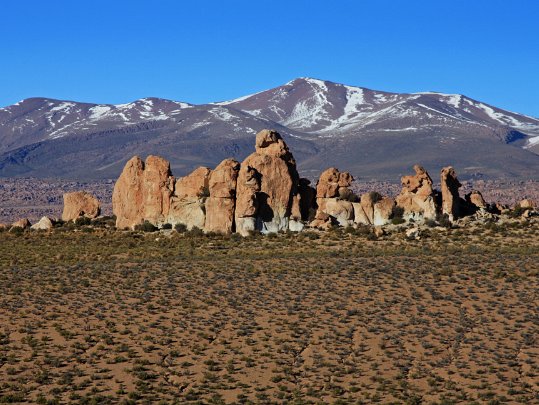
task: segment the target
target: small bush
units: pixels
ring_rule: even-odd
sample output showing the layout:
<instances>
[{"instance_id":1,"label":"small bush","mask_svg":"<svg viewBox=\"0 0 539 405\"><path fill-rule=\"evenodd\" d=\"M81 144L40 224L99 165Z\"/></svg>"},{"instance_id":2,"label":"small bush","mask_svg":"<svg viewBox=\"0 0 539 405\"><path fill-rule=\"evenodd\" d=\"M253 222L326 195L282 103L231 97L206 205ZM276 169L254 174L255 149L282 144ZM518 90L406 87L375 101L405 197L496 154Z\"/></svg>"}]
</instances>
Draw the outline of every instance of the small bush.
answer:
<instances>
[{"instance_id":1,"label":"small bush","mask_svg":"<svg viewBox=\"0 0 539 405\"><path fill-rule=\"evenodd\" d=\"M185 224L181 223L176 223L178 224L175 224L174 228L177 232L181 233L185 233L187 230L187 226Z\"/></svg>"},{"instance_id":2,"label":"small bush","mask_svg":"<svg viewBox=\"0 0 539 405\"><path fill-rule=\"evenodd\" d=\"M147 220L143 223L135 226L135 230L137 231L148 232L154 232L158 230L158 228L154 225L148 221Z\"/></svg>"},{"instance_id":3,"label":"small bush","mask_svg":"<svg viewBox=\"0 0 539 405\"><path fill-rule=\"evenodd\" d=\"M14 226L9 231L9 232L17 235L22 235L20 234L24 233L24 229L22 227Z\"/></svg>"},{"instance_id":4,"label":"small bush","mask_svg":"<svg viewBox=\"0 0 539 405\"><path fill-rule=\"evenodd\" d=\"M396 225L402 224L406 222L402 217L395 217L391 219L391 224Z\"/></svg>"},{"instance_id":5,"label":"small bush","mask_svg":"<svg viewBox=\"0 0 539 405\"><path fill-rule=\"evenodd\" d=\"M91 219L87 217L83 216L79 217L75 220L75 225L78 226L86 226L91 224Z\"/></svg>"},{"instance_id":6,"label":"small bush","mask_svg":"<svg viewBox=\"0 0 539 405\"><path fill-rule=\"evenodd\" d=\"M172 229L172 224L168 223L164 223L166 224L163 224L161 228L164 229Z\"/></svg>"}]
</instances>

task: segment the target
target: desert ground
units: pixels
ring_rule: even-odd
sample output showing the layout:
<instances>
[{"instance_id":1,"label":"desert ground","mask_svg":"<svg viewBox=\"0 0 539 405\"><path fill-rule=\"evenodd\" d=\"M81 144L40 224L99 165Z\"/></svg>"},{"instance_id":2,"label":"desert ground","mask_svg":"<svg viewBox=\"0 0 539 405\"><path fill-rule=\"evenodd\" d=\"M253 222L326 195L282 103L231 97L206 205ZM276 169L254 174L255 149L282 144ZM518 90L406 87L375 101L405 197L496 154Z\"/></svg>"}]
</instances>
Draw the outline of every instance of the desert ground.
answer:
<instances>
[{"instance_id":1,"label":"desert ground","mask_svg":"<svg viewBox=\"0 0 539 405\"><path fill-rule=\"evenodd\" d=\"M64 224L48 232L0 232L0 403L63 403L179 403L412 404L539 403L539 217L526 220L515 219L502 224L486 223L459 229L422 228L420 240L406 240L403 226L393 227L387 235L377 238L366 228L249 237L208 235L195 231L180 233L170 229L158 232L112 231L113 220L100 219L89 225Z\"/></svg>"}]
</instances>

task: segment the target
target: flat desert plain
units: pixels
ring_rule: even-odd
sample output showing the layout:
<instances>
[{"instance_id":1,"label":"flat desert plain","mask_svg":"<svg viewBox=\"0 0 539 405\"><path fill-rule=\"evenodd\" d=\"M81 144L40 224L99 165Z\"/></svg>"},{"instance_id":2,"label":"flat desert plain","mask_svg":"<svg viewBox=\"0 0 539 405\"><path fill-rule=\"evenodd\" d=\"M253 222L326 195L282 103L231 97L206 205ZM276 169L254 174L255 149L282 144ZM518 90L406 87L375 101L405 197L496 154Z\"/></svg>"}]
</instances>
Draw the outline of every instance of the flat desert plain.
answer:
<instances>
[{"instance_id":1,"label":"flat desert plain","mask_svg":"<svg viewBox=\"0 0 539 405\"><path fill-rule=\"evenodd\" d=\"M48 232L0 232L0 403L192 403L395 404L539 403L539 222L534 219L458 229L422 229L421 240L407 240L398 228L378 239L366 230L337 229L326 233L310 232L242 238L171 231L147 233L114 231L102 226L60 227Z\"/></svg>"}]
</instances>

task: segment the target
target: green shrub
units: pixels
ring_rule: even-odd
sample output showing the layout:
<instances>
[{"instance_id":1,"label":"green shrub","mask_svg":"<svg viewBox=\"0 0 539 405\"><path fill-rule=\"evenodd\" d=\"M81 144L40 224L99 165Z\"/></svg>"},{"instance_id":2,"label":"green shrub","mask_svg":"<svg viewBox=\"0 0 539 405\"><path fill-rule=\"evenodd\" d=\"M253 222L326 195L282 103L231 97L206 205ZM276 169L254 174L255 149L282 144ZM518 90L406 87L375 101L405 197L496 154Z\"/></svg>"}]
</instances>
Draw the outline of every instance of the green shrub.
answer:
<instances>
[{"instance_id":1,"label":"green shrub","mask_svg":"<svg viewBox=\"0 0 539 405\"><path fill-rule=\"evenodd\" d=\"M20 234L24 233L24 229L22 227L14 226L9 231L9 232L17 235L22 235Z\"/></svg>"},{"instance_id":2,"label":"green shrub","mask_svg":"<svg viewBox=\"0 0 539 405\"><path fill-rule=\"evenodd\" d=\"M158 228L150 222L146 220L141 224L135 226L135 230L137 231L148 232L154 232L158 230Z\"/></svg>"},{"instance_id":3,"label":"green shrub","mask_svg":"<svg viewBox=\"0 0 539 405\"><path fill-rule=\"evenodd\" d=\"M91 219L87 217L83 216L79 217L75 220L75 225L78 226L86 226L91 224Z\"/></svg>"},{"instance_id":4,"label":"green shrub","mask_svg":"<svg viewBox=\"0 0 539 405\"><path fill-rule=\"evenodd\" d=\"M172 229L172 224L168 223L164 223L166 224L163 224L161 228L164 229Z\"/></svg>"},{"instance_id":5,"label":"green shrub","mask_svg":"<svg viewBox=\"0 0 539 405\"><path fill-rule=\"evenodd\" d=\"M175 230L180 233L185 233L187 230L187 226L185 224L181 223L177 223L174 227Z\"/></svg>"}]
</instances>

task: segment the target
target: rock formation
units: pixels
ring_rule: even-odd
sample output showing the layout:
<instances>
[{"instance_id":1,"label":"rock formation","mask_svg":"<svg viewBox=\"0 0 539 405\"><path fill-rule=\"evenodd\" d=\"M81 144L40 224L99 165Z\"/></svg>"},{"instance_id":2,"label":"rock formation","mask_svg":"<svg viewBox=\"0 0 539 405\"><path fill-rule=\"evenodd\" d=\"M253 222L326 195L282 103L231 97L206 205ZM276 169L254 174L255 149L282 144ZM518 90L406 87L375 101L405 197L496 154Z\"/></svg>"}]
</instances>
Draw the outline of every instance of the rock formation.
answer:
<instances>
[{"instance_id":1,"label":"rock formation","mask_svg":"<svg viewBox=\"0 0 539 405\"><path fill-rule=\"evenodd\" d=\"M206 197L209 197L209 181L211 170L206 167L199 167L187 176L177 179L171 199L170 203L170 207L166 221L167 222L174 225L180 223L184 224L189 230L195 228L203 229L205 224L206 217L205 204Z\"/></svg>"},{"instance_id":2,"label":"rock formation","mask_svg":"<svg viewBox=\"0 0 539 405\"><path fill-rule=\"evenodd\" d=\"M441 170L441 182L442 204L442 214L448 215L450 221L453 221L459 217L460 213L460 204L459 189L461 185L457 178L455 170L451 167L446 167Z\"/></svg>"},{"instance_id":3,"label":"rock formation","mask_svg":"<svg viewBox=\"0 0 539 405\"><path fill-rule=\"evenodd\" d=\"M237 215L236 226L244 227L238 222L248 222L247 228L251 227L251 223L254 217L255 229L264 233L284 231L289 230L289 222L293 221L298 225L300 221L299 196L298 192L299 176L296 167L296 163L286 144L277 132L269 130L261 130L256 137L256 151L245 159L242 163L238 178L237 199ZM253 187L255 179L259 180L259 191L254 191ZM252 215L247 215L246 211L255 211ZM252 218L245 221L244 218Z\"/></svg>"},{"instance_id":4,"label":"rock formation","mask_svg":"<svg viewBox=\"0 0 539 405\"><path fill-rule=\"evenodd\" d=\"M174 187L174 179L171 175L169 162L158 156L148 156L145 163L136 155L128 161L115 185L112 198L113 212L116 216L116 225L118 229L133 228L147 220L156 225L164 224L169 213L171 198Z\"/></svg>"},{"instance_id":5,"label":"rock formation","mask_svg":"<svg viewBox=\"0 0 539 405\"><path fill-rule=\"evenodd\" d=\"M407 220L414 219L414 221L426 219L436 219L436 207L434 198L435 194L432 186L433 182L428 173L423 167L419 165L414 166L415 175L404 176L400 179L403 187L401 192L396 199L396 205L403 210L403 218Z\"/></svg>"},{"instance_id":6,"label":"rock formation","mask_svg":"<svg viewBox=\"0 0 539 405\"><path fill-rule=\"evenodd\" d=\"M522 199L518 204L519 207L525 209L532 209L536 208L536 204L533 200L529 199Z\"/></svg>"},{"instance_id":7,"label":"rock formation","mask_svg":"<svg viewBox=\"0 0 539 405\"><path fill-rule=\"evenodd\" d=\"M227 234L235 231L234 222L236 189L238 173L240 169L240 165L235 159L226 159L219 164L211 173L208 184L209 196L206 200L205 205L206 217L204 229L209 232L215 232Z\"/></svg>"},{"instance_id":8,"label":"rock formation","mask_svg":"<svg viewBox=\"0 0 539 405\"><path fill-rule=\"evenodd\" d=\"M385 225L390 222L391 217L392 218L395 206L395 200L389 197L385 197L378 201L374 204L373 217L373 226L380 226Z\"/></svg>"},{"instance_id":9,"label":"rock formation","mask_svg":"<svg viewBox=\"0 0 539 405\"><path fill-rule=\"evenodd\" d=\"M352 202L348 201L353 195L349 188L354 178L347 172L341 172L337 169L332 167L324 171L320 176L316 189L316 202L318 207L313 227L326 227L329 220L343 226L348 226L354 224L354 207Z\"/></svg>"},{"instance_id":10,"label":"rock formation","mask_svg":"<svg viewBox=\"0 0 539 405\"><path fill-rule=\"evenodd\" d=\"M31 226L32 231L33 230L49 230L53 228L53 224L52 220L48 217L47 216L43 216L38 222Z\"/></svg>"},{"instance_id":11,"label":"rock formation","mask_svg":"<svg viewBox=\"0 0 539 405\"><path fill-rule=\"evenodd\" d=\"M465 199L468 204L472 205L475 209L480 210L486 210L487 208L487 204L484 199L482 195L479 191L473 189L470 193L466 194Z\"/></svg>"},{"instance_id":12,"label":"rock formation","mask_svg":"<svg viewBox=\"0 0 539 405\"><path fill-rule=\"evenodd\" d=\"M30 222L27 218L22 218L24 219L20 219L12 224L11 227L12 228L19 228L26 229L31 227L31 223Z\"/></svg>"},{"instance_id":13,"label":"rock formation","mask_svg":"<svg viewBox=\"0 0 539 405\"><path fill-rule=\"evenodd\" d=\"M62 216L62 221L73 221L80 217L95 218L100 215L100 204L96 197L84 191L77 191L77 192L64 193L63 198L64 204Z\"/></svg>"}]
</instances>

